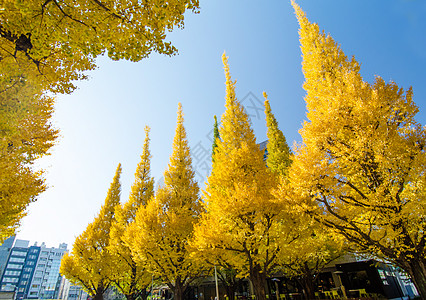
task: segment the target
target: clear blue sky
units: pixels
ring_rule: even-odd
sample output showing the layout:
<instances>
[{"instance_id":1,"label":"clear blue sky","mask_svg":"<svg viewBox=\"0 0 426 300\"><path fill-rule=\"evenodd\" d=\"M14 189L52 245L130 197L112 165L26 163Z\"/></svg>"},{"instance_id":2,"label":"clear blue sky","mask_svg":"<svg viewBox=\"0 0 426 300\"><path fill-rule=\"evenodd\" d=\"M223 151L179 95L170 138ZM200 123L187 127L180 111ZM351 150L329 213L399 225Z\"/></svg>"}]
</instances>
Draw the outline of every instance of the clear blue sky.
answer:
<instances>
[{"instance_id":1,"label":"clear blue sky","mask_svg":"<svg viewBox=\"0 0 426 300\"><path fill-rule=\"evenodd\" d=\"M46 179L50 189L30 206L28 215L22 222L18 238L45 243L49 246L57 246L61 242L71 244L98 212L103 202L118 163L122 162L122 201L126 201L142 148L145 124L151 127L152 174L159 181L168 163L175 127L178 102L182 102L189 142L194 151L194 164L201 184L206 179L202 149L210 149L211 143L208 137L212 129L214 115L220 116L224 110L225 82L221 57L225 49L229 59L232 77L237 80L237 95L252 116L252 123L259 141L265 140L266 130L261 107L263 90L268 93L272 109L289 143L301 140L298 133L306 113L301 65L301 54L298 36L298 25L289 1L218 0L201 2L201 11L199 15L187 14L184 29L172 32L167 36L179 50L179 56L167 57L154 54L140 63L114 62L102 57L98 61L99 68L91 73L88 81L78 83L79 89L69 96L58 96L54 123L61 131L61 137L49 157L42 160L41 165L47 169ZM378 75L405 88L413 85L415 101L420 109L417 119L422 125L426 123L426 0L384 0L366 1L298 0L309 19L319 24L321 29L331 34L349 57L354 56L361 64L361 71L365 80L370 82Z\"/></svg>"}]
</instances>

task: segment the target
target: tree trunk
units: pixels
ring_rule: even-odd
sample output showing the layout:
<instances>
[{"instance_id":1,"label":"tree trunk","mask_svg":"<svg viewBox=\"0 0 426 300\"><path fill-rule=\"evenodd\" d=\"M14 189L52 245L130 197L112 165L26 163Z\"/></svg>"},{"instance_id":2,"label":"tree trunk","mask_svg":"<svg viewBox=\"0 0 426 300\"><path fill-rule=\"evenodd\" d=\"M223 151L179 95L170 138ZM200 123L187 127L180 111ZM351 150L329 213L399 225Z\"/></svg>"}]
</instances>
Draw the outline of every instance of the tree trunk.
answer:
<instances>
[{"instance_id":1,"label":"tree trunk","mask_svg":"<svg viewBox=\"0 0 426 300\"><path fill-rule=\"evenodd\" d=\"M149 294L147 289L146 288L142 290L141 290L139 294L139 296L142 300L146 300Z\"/></svg>"},{"instance_id":2,"label":"tree trunk","mask_svg":"<svg viewBox=\"0 0 426 300\"><path fill-rule=\"evenodd\" d=\"M181 280L182 279L178 276L175 281L174 287L173 288L174 300L183 300L183 296L186 288Z\"/></svg>"},{"instance_id":3,"label":"tree trunk","mask_svg":"<svg viewBox=\"0 0 426 300\"><path fill-rule=\"evenodd\" d=\"M227 293L226 295L228 296L229 300L234 300L235 298L236 286L235 282L230 282L232 283L229 283L225 285L226 293Z\"/></svg>"},{"instance_id":4,"label":"tree trunk","mask_svg":"<svg viewBox=\"0 0 426 300\"><path fill-rule=\"evenodd\" d=\"M303 269L303 273L299 279L298 280L304 291L306 299L315 299L315 290L314 277L306 262Z\"/></svg>"},{"instance_id":5,"label":"tree trunk","mask_svg":"<svg viewBox=\"0 0 426 300\"><path fill-rule=\"evenodd\" d=\"M266 274L263 272L261 272L261 266L259 265L255 265L250 271L250 281L252 282L256 299L257 300L266 300Z\"/></svg>"},{"instance_id":6,"label":"tree trunk","mask_svg":"<svg viewBox=\"0 0 426 300\"><path fill-rule=\"evenodd\" d=\"M103 293L96 293L93 298L93 300L103 300Z\"/></svg>"},{"instance_id":7,"label":"tree trunk","mask_svg":"<svg viewBox=\"0 0 426 300\"><path fill-rule=\"evenodd\" d=\"M102 284L100 288L99 286L96 291L96 294L93 296L93 300L103 300L104 289Z\"/></svg>"},{"instance_id":8,"label":"tree trunk","mask_svg":"<svg viewBox=\"0 0 426 300\"><path fill-rule=\"evenodd\" d=\"M420 295L421 299L426 300L426 270L424 262L420 260L415 260L417 261L412 261L408 263L407 262L408 268L405 269L409 274L416 288Z\"/></svg>"},{"instance_id":9,"label":"tree trunk","mask_svg":"<svg viewBox=\"0 0 426 300\"><path fill-rule=\"evenodd\" d=\"M104 285L103 280L101 280L98 285L96 289L95 294L93 297L93 300L103 300L103 295L105 291L106 290Z\"/></svg>"},{"instance_id":10,"label":"tree trunk","mask_svg":"<svg viewBox=\"0 0 426 300\"><path fill-rule=\"evenodd\" d=\"M140 290L137 289L137 279L136 281L137 276L137 272L136 263L133 263L131 269L131 280L130 285L127 290L129 293L125 294L126 289L120 289L123 294L125 295L126 299L127 300L135 300L140 297L142 300L146 300L148 296L147 288L144 288Z\"/></svg>"},{"instance_id":11,"label":"tree trunk","mask_svg":"<svg viewBox=\"0 0 426 300\"><path fill-rule=\"evenodd\" d=\"M235 293L237 289L240 284L240 280L236 278L236 271L232 269L226 269L223 271L219 271L218 273L218 277L223 286L225 287L226 293L223 297L227 296L229 300L234 300L235 298Z\"/></svg>"},{"instance_id":12,"label":"tree trunk","mask_svg":"<svg viewBox=\"0 0 426 300\"><path fill-rule=\"evenodd\" d=\"M146 289L139 291L126 295L125 294L126 300L135 300L139 298L143 299L141 300L146 300L148 296Z\"/></svg>"}]
</instances>

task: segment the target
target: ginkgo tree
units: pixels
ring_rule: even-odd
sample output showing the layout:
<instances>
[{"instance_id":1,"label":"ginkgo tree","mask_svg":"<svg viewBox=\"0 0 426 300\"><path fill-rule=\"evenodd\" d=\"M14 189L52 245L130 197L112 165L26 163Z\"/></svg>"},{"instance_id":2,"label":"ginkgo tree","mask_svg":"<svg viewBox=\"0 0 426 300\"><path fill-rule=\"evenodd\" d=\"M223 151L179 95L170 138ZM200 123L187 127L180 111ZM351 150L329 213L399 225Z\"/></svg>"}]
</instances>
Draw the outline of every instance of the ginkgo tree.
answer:
<instances>
[{"instance_id":1,"label":"ginkgo tree","mask_svg":"<svg viewBox=\"0 0 426 300\"><path fill-rule=\"evenodd\" d=\"M282 224L290 224L294 234L292 239L285 238L280 239L279 270L290 278L297 280L303 289L307 299L315 299L315 284L319 274L328 263L340 256L344 251L342 245L342 238L336 237L322 226L313 220L313 218L294 208L292 201L286 201L288 197L279 199L282 208L280 217ZM272 112L269 101L265 92L263 94L265 100L264 104L268 138L267 147L267 156L266 161L267 165L280 179L282 185L289 185L288 171L292 163L293 155L283 133L279 128L278 122ZM283 232L285 237L289 233Z\"/></svg>"},{"instance_id":2,"label":"ginkgo tree","mask_svg":"<svg viewBox=\"0 0 426 300\"><path fill-rule=\"evenodd\" d=\"M221 124L219 129L220 139L216 139L217 146L214 150L212 172L208 178L203 196L206 210L195 230L195 239L194 244L199 251L209 251L216 249L221 252L220 256L225 259L237 270L241 272L241 276L248 276L253 284L256 298L262 300L266 299L266 278L275 269L280 249L278 241L284 238L282 233L286 231L285 225L279 220L280 203L276 201L271 192L278 183L278 178L266 165L263 159L264 153L257 144L253 131L250 126L249 118L240 102L236 99L235 90L235 82L231 79L227 57L224 53L223 58L226 80L226 96L225 111L221 118Z\"/></svg>"},{"instance_id":3,"label":"ginkgo tree","mask_svg":"<svg viewBox=\"0 0 426 300\"><path fill-rule=\"evenodd\" d=\"M151 156L149 148L149 127L145 127L146 136L140 161L135 172L135 178L128 201L122 205L120 204L115 207L115 220L112 224L110 232L110 239L108 249L111 255L112 274L111 279L113 283L122 294L125 295L127 300L134 300L138 298L146 299L148 295L147 288L151 282L151 273L147 271L145 263L136 260L132 253L131 246L124 241L124 234L129 225L134 221L138 209L145 206L154 194L154 180L151 176L151 164L150 162Z\"/></svg>"},{"instance_id":4,"label":"ginkgo tree","mask_svg":"<svg viewBox=\"0 0 426 300\"><path fill-rule=\"evenodd\" d=\"M231 254L219 248L211 248L200 247L197 235L190 242L191 254L193 258L199 261L199 263L205 265L206 272L210 270L216 274L226 292L226 294L222 296L228 299L233 300L235 299L235 295L239 288L241 288L246 274L235 267L239 264L232 263L236 260L238 260L238 254L233 253ZM220 139L219 127L216 115L214 117L212 152L212 161Z\"/></svg>"},{"instance_id":5,"label":"ginkgo tree","mask_svg":"<svg viewBox=\"0 0 426 300\"><path fill-rule=\"evenodd\" d=\"M0 92L0 208L0 243L6 238L14 233L19 224L22 217L26 215L26 209L29 204L36 200L37 196L46 189L42 171L34 168L34 164L37 159L46 155L53 145L58 133L49 122L53 111L54 99L42 93L39 88L28 83L26 79L22 78L8 89Z\"/></svg>"},{"instance_id":6,"label":"ginkgo tree","mask_svg":"<svg viewBox=\"0 0 426 300\"><path fill-rule=\"evenodd\" d=\"M112 283L113 273L113 258L108 249L110 242L110 232L115 216L115 208L120 202L121 186L120 182L121 168L121 164L119 164L116 171L113 181L110 186L105 202L96 218L89 224L84 232L76 238L71 254L66 253L63 257L61 262L60 273L65 276L68 280L74 284L82 286L94 300L102 300L104 293Z\"/></svg>"},{"instance_id":7,"label":"ginkgo tree","mask_svg":"<svg viewBox=\"0 0 426 300\"><path fill-rule=\"evenodd\" d=\"M411 88L405 92L393 82L387 83L378 76L372 85L364 81L360 74L360 66L354 58L348 59L330 35L320 32L318 25L310 22L299 6L293 3L300 26L300 39L303 56L304 88L307 93L305 97L308 111L301 133L303 142L296 151L290 172L290 179L294 203L317 220L352 243L355 250L365 252L393 263L407 272L411 277L422 298L426 300L426 238L424 233L426 228L426 202L425 185L426 155L426 130L414 119L418 109L414 102ZM280 192L283 198L289 193L284 184Z\"/></svg>"},{"instance_id":8,"label":"ginkgo tree","mask_svg":"<svg viewBox=\"0 0 426 300\"><path fill-rule=\"evenodd\" d=\"M132 248L133 253L141 262L145 262L155 277L159 277L170 288L176 300L182 300L186 289L192 281L201 275L203 268L191 257L188 244L193 234L193 227L198 221L201 210L198 185L195 179L186 133L183 123L183 114L181 104L179 104L176 132L173 143L173 152L167 169L164 174L164 185L157 190L154 197L150 200L146 206L141 206L136 215L135 221L127 228L125 240Z\"/></svg>"},{"instance_id":9,"label":"ginkgo tree","mask_svg":"<svg viewBox=\"0 0 426 300\"><path fill-rule=\"evenodd\" d=\"M151 52L169 55L177 54L177 50L167 39L166 33L176 27L183 28L184 14L187 10L198 11L199 5L198 0L174 0L165 2L157 0L145 1L121 0L117 1L107 0L60 0L29 0L25 1L13 0L5 0L0 2L0 67L3 74L11 75L12 81L0 75L0 90L14 84L14 79L24 75L34 84L38 83L49 90L62 93L69 93L75 88L74 81L85 78L84 72L95 68L95 58L105 53L113 60L126 59L132 61L138 61L149 56Z\"/></svg>"},{"instance_id":10,"label":"ginkgo tree","mask_svg":"<svg viewBox=\"0 0 426 300\"><path fill-rule=\"evenodd\" d=\"M322 226L312 218L306 215L300 215L300 212L287 207L287 213L292 211L293 215L292 220L298 224L297 229L298 235L296 239L290 243L282 246L281 254L279 259L280 271L287 277L296 280L302 288L307 299L315 299L315 292L318 281L319 275L329 263L346 253L342 237L337 235L324 226Z\"/></svg>"},{"instance_id":11,"label":"ginkgo tree","mask_svg":"<svg viewBox=\"0 0 426 300\"><path fill-rule=\"evenodd\" d=\"M168 55L175 55L178 51L167 39L167 32L177 28L183 28L185 12L190 11L197 13L199 8L198 0L146 1L120 0L42 0L5 0L0 2L0 142L1 170L5 170L0 176L0 204L2 208L0 215L0 240L12 234L25 214L28 203L35 201L38 195L46 189L41 172L36 172L31 169L31 164L24 164L9 153L11 149L8 145L14 142L13 148L28 149L28 145L35 145L30 152L20 151L32 159L35 148L44 155L58 134L48 126L53 108L52 93L71 93L76 87L76 81L87 78L86 72L96 68L96 57L106 54L113 60L125 59L136 62L146 58L153 52ZM20 134L25 133L24 142L17 142L7 129L14 127L19 128ZM31 97L22 92L22 83L35 90ZM40 125L45 127L40 130Z\"/></svg>"}]
</instances>

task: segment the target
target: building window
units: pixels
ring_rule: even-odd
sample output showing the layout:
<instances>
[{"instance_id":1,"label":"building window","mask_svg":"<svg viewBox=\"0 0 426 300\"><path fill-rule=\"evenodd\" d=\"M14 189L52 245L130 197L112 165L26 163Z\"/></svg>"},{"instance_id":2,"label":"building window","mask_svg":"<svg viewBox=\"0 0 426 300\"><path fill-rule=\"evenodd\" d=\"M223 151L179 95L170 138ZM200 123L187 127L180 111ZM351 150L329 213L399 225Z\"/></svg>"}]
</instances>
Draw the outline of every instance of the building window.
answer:
<instances>
[{"instance_id":1,"label":"building window","mask_svg":"<svg viewBox=\"0 0 426 300\"><path fill-rule=\"evenodd\" d=\"M22 269L23 267L23 265L10 263L7 265L8 270L9 269Z\"/></svg>"},{"instance_id":2,"label":"building window","mask_svg":"<svg viewBox=\"0 0 426 300\"><path fill-rule=\"evenodd\" d=\"M15 283L18 282L18 278L14 277L4 277L2 281L5 282Z\"/></svg>"},{"instance_id":3,"label":"building window","mask_svg":"<svg viewBox=\"0 0 426 300\"><path fill-rule=\"evenodd\" d=\"M6 270L4 274L5 275L19 276L21 272L19 271Z\"/></svg>"},{"instance_id":4,"label":"building window","mask_svg":"<svg viewBox=\"0 0 426 300\"><path fill-rule=\"evenodd\" d=\"M21 257L11 257L9 260L9 262L18 262L23 263L25 260L25 258Z\"/></svg>"},{"instance_id":5,"label":"building window","mask_svg":"<svg viewBox=\"0 0 426 300\"><path fill-rule=\"evenodd\" d=\"M14 250L11 254L13 256L22 256L20 257L24 256L24 258L27 254L27 252L19 251Z\"/></svg>"},{"instance_id":6,"label":"building window","mask_svg":"<svg viewBox=\"0 0 426 300\"><path fill-rule=\"evenodd\" d=\"M14 291L14 287L15 288L13 285L7 284L5 284L1 286L1 290L4 291Z\"/></svg>"}]
</instances>

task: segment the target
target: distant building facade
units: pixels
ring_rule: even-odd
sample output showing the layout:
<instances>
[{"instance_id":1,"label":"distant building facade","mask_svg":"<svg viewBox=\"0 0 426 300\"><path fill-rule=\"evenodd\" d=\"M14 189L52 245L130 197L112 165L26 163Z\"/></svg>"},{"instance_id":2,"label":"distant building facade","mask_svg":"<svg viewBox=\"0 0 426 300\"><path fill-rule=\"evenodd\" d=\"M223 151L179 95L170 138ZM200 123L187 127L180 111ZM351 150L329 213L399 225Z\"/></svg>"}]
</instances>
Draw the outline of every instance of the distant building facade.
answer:
<instances>
[{"instance_id":1,"label":"distant building facade","mask_svg":"<svg viewBox=\"0 0 426 300\"><path fill-rule=\"evenodd\" d=\"M14 245L11 249L0 283L0 290L7 292L17 292L18 282L19 284L24 267L29 248L28 247L29 241L16 240Z\"/></svg>"},{"instance_id":2,"label":"distant building facade","mask_svg":"<svg viewBox=\"0 0 426 300\"><path fill-rule=\"evenodd\" d=\"M15 241L16 236L14 235L5 240L4 242L0 247L0 279L3 274L4 270L8 260L11 249Z\"/></svg>"},{"instance_id":3,"label":"distant building facade","mask_svg":"<svg viewBox=\"0 0 426 300\"><path fill-rule=\"evenodd\" d=\"M88 295L82 288L81 286L75 285L74 285L68 280L63 276L58 298L64 300L87 300L89 296Z\"/></svg>"},{"instance_id":4,"label":"distant building facade","mask_svg":"<svg viewBox=\"0 0 426 300\"><path fill-rule=\"evenodd\" d=\"M28 293L29 288L32 277L33 277L35 268L37 264L38 258L40 251L40 247L32 246L27 249L27 255L25 260L23 266L19 281L18 280L16 294L16 299L24 299Z\"/></svg>"},{"instance_id":5,"label":"distant building facade","mask_svg":"<svg viewBox=\"0 0 426 300\"><path fill-rule=\"evenodd\" d=\"M40 248L40 252L31 282L27 294L26 299L57 299L58 297L59 289L61 281L61 277L59 271L62 257L67 250L67 244L60 244L58 248L46 248L43 242Z\"/></svg>"},{"instance_id":6,"label":"distant building facade","mask_svg":"<svg viewBox=\"0 0 426 300\"><path fill-rule=\"evenodd\" d=\"M62 257L67 250L67 244L60 244L58 248L47 248L44 243L40 246L35 245L28 247L30 241L16 240L9 253L3 274L0 280L0 291L5 292L15 292L15 299L19 300L26 299L54 299L58 298L59 289L61 281L61 277L59 273L60 264Z\"/></svg>"}]
</instances>

